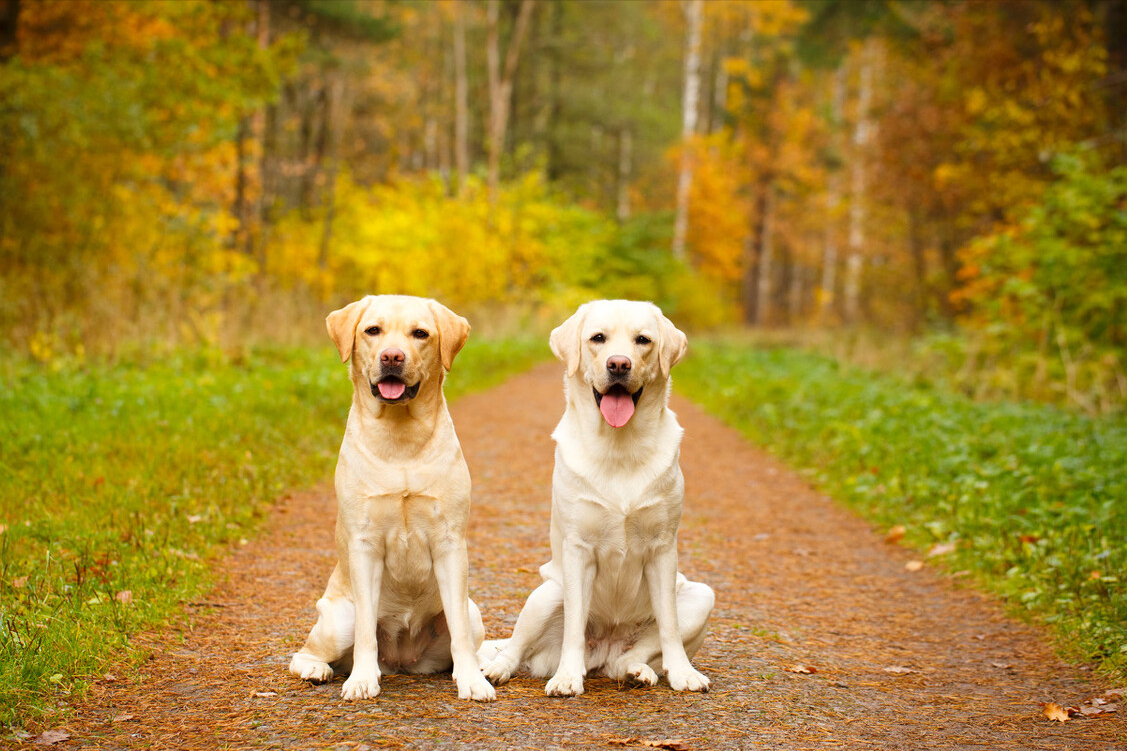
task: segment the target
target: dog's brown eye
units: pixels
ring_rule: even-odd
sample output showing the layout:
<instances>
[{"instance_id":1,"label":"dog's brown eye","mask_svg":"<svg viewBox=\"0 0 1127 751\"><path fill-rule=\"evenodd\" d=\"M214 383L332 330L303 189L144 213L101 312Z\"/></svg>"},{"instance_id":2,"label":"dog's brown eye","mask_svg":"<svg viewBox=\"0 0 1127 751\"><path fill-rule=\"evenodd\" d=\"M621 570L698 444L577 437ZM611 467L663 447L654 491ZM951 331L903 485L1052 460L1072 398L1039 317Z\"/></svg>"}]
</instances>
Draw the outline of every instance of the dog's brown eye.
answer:
<instances>
[{"instance_id":1,"label":"dog's brown eye","mask_svg":"<svg viewBox=\"0 0 1127 751\"><path fill-rule=\"evenodd\" d=\"M426 339L429 337L429 333L422 329L416 329L412 332L412 336L417 339Z\"/></svg>"},{"instance_id":2,"label":"dog's brown eye","mask_svg":"<svg viewBox=\"0 0 1127 751\"><path fill-rule=\"evenodd\" d=\"M365 329L365 333L370 336L375 336L380 335L381 331L380 327L376 326L372 326Z\"/></svg>"},{"instance_id":3,"label":"dog's brown eye","mask_svg":"<svg viewBox=\"0 0 1127 751\"><path fill-rule=\"evenodd\" d=\"M605 343L605 335L601 333L597 333L590 337L589 341L595 343Z\"/></svg>"},{"instance_id":4,"label":"dog's brown eye","mask_svg":"<svg viewBox=\"0 0 1127 751\"><path fill-rule=\"evenodd\" d=\"M644 345L649 344L653 341L651 339L643 335L638 335L635 340L635 343L639 345Z\"/></svg>"}]
</instances>

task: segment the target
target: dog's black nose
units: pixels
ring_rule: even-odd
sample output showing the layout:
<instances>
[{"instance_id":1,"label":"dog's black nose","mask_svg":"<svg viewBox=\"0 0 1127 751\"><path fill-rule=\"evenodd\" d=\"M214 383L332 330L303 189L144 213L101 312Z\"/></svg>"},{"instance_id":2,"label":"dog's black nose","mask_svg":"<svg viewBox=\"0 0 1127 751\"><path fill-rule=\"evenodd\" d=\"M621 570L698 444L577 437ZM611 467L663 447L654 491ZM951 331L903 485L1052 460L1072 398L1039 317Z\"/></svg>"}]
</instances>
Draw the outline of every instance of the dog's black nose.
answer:
<instances>
[{"instance_id":1,"label":"dog's black nose","mask_svg":"<svg viewBox=\"0 0 1127 751\"><path fill-rule=\"evenodd\" d=\"M631 360L627 357L623 356L613 356L608 358L606 367L611 374L618 375L623 375L629 372L632 366Z\"/></svg>"},{"instance_id":2,"label":"dog's black nose","mask_svg":"<svg viewBox=\"0 0 1127 751\"><path fill-rule=\"evenodd\" d=\"M380 361L382 365L391 367L400 366L405 362L405 354L400 348L387 348L380 353Z\"/></svg>"}]
</instances>

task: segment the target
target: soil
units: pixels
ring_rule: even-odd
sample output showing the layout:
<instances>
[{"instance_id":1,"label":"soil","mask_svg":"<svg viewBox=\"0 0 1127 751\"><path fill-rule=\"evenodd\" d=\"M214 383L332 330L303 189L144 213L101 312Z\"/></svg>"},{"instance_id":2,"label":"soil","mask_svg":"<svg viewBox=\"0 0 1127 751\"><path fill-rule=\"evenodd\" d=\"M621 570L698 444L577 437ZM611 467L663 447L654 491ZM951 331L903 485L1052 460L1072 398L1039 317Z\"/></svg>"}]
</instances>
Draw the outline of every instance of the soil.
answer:
<instances>
[{"instance_id":1,"label":"soil","mask_svg":"<svg viewBox=\"0 0 1127 751\"><path fill-rule=\"evenodd\" d=\"M152 656L139 667L95 686L61 729L71 736L54 748L149 749L274 748L617 748L676 741L685 749L1126 749L1127 728L1118 713L1054 723L1042 714L1042 702L1076 705L1111 688L1087 666L1068 665L1056 655L1047 631L1008 618L1001 604L928 565L914 573L905 568L912 555L809 486L802 478L682 398L672 403L685 430L681 461L688 489L680 538L680 568L689 578L710 584L718 595L708 637L693 663L713 681L710 694L676 694L664 683L645 689L590 677L580 698L547 698L542 680L519 674L487 705L458 700L450 676L383 676L379 698L347 704L339 698L342 679L317 687L290 676L286 665L314 622L314 605L333 565L334 500L329 486L283 499L259 536L215 562L224 579L203 602L189 603L180 629L141 636ZM544 365L488 392L463 398L451 408L474 481L473 525L470 533L471 594L483 610L488 637L507 637L525 597L539 581L537 567L548 558L548 526L553 447L549 434L562 409L560 368Z\"/></svg>"}]
</instances>

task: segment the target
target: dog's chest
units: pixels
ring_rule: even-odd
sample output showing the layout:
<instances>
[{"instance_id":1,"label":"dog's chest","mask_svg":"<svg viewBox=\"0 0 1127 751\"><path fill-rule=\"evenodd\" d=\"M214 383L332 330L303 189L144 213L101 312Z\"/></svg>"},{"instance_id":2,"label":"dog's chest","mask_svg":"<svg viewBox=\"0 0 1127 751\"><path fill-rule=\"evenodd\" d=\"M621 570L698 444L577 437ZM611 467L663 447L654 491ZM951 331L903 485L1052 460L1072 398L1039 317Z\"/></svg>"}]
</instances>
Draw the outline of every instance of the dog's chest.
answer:
<instances>
[{"instance_id":1,"label":"dog's chest","mask_svg":"<svg viewBox=\"0 0 1127 751\"><path fill-rule=\"evenodd\" d=\"M574 473L557 463L555 482L556 510L564 529L576 531L583 540L594 545L599 556L630 558L634 554L645 555L653 545L667 543L675 533L679 523L683 485L679 468L675 465L659 473L616 474L593 478Z\"/></svg>"}]
</instances>

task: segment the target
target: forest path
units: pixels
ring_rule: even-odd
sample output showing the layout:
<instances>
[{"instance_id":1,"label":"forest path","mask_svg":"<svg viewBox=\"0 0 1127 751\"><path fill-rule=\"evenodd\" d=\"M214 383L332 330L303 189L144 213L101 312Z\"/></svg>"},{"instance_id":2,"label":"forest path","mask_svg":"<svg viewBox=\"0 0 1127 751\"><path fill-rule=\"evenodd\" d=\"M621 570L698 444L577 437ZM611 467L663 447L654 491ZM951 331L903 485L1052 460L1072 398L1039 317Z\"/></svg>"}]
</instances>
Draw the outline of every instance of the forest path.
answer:
<instances>
[{"instance_id":1,"label":"forest path","mask_svg":"<svg viewBox=\"0 0 1127 751\"><path fill-rule=\"evenodd\" d=\"M708 637L693 662L713 681L709 694L675 694L663 680L656 688L629 688L600 677L587 680L587 693L574 699L546 698L543 681L520 675L498 690L495 704L459 701L449 676L384 676L378 699L347 704L340 699L341 679L316 687L291 677L286 665L314 622L314 607L333 564L334 498L326 487L282 502L259 537L216 562L224 578L181 631L145 636L153 656L139 669L115 682L97 684L64 728L72 737L54 748L617 748L676 738L688 749L1127 749L1124 723L1115 715L1057 723L1042 717L1039 702L1075 704L1103 692L1090 672L1059 661L1044 632L1007 618L993 599L962 589L928 569L906 572L909 551L885 543L870 527L811 488L803 479L682 398L673 405L685 430L681 462L687 481L686 509L680 537L680 568L689 578L709 583L718 595ZM559 366L543 365L497 388L460 399L451 409L474 480L473 522L470 536L471 594L483 609L488 637L507 637L527 593L540 582L536 568L547 559L553 427L563 409ZM787 672L797 664L817 668L814 674Z\"/></svg>"}]
</instances>

